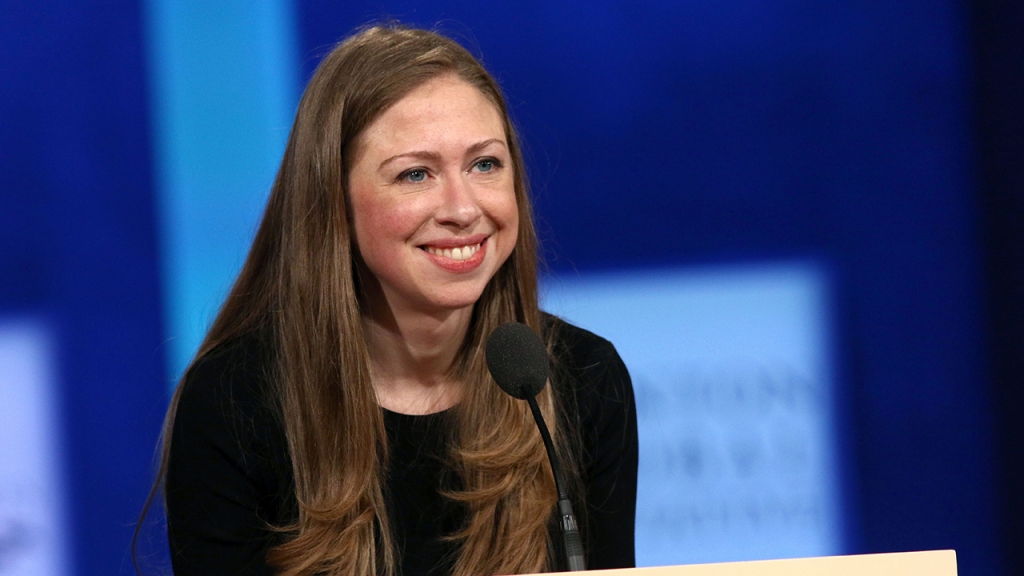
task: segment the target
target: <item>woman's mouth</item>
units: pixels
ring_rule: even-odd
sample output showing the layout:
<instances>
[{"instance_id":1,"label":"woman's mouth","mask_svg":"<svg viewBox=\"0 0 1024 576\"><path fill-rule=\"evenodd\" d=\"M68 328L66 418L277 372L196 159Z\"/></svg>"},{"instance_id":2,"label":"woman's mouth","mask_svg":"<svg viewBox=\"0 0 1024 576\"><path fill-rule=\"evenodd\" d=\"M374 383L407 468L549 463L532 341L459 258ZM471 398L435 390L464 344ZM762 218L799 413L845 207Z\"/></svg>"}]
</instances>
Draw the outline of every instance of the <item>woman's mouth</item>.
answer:
<instances>
[{"instance_id":1,"label":"woman's mouth","mask_svg":"<svg viewBox=\"0 0 1024 576\"><path fill-rule=\"evenodd\" d=\"M476 244L446 248L441 248L430 246L423 247L427 252L436 256L442 257L457 261L461 261L468 260L480 250L482 242Z\"/></svg>"},{"instance_id":2,"label":"woman's mouth","mask_svg":"<svg viewBox=\"0 0 1024 576\"><path fill-rule=\"evenodd\" d=\"M441 240L420 246L430 260L436 265L449 272L458 274L467 273L477 268L483 263L488 247L489 236L477 236L466 239L451 239Z\"/></svg>"}]
</instances>

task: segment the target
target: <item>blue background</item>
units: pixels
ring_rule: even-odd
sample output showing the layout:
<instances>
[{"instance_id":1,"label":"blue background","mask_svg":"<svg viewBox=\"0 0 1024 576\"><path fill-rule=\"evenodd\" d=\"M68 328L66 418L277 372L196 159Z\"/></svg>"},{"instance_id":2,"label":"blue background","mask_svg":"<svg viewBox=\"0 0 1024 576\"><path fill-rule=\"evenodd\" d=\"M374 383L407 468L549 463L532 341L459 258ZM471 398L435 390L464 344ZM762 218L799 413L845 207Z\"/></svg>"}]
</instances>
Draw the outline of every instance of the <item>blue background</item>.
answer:
<instances>
[{"instance_id":1,"label":"blue background","mask_svg":"<svg viewBox=\"0 0 1024 576\"><path fill-rule=\"evenodd\" d=\"M999 94L1019 94L1021 10L985 3L726 0L718 2L526 2L496 6L440 1L428 9L414 4L298 0L293 4L296 94L324 50L355 26L386 15L429 27L438 21L476 46L504 87L528 148L541 233L553 271L648 268L809 258L824 264L833 276L838 364L851 508L847 541L850 553L955 547L963 575L1019 573L1020 507L1020 425L1008 425L1022 373L1020 291L1021 138L1019 105ZM158 142L147 6L132 1L0 0L0 315L44 315L56 332L74 562L80 575L129 573L128 541L150 483L155 444L168 395L166 250L161 249Z\"/></svg>"}]
</instances>

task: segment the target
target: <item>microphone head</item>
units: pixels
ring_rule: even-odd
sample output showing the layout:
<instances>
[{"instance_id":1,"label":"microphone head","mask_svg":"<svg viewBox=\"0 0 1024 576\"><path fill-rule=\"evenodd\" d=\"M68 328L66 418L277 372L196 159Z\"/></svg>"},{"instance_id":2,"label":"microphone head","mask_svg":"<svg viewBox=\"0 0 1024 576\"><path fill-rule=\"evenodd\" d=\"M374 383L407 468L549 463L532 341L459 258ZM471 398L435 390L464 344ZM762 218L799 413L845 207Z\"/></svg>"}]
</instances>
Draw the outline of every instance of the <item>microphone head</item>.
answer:
<instances>
[{"instance_id":1,"label":"microphone head","mask_svg":"<svg viewBox=\"0 0 1024 576\"><path fill-rule=\"evenodd\" d=\"M548 357L544 343L538 335L525 324L512 322L499 325L488 338L485 349L487 366L495 382L508 394L519 399L525 399L536 396L545 386L548 376Z\"/></svg>"}]
</instances>

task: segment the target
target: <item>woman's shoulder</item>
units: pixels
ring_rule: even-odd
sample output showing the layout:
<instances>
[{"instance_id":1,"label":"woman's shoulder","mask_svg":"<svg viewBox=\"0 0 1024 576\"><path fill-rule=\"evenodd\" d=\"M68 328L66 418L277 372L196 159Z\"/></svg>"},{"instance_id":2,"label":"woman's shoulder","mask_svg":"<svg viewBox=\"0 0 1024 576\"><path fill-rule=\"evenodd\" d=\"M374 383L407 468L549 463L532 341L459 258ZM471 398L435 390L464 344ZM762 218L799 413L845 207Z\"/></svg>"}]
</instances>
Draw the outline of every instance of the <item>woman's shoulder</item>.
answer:
<instances>
[{"instance_id":1,"label":"woman's shoulder","mask_svg":"<svg viewBox=\"0 0 1024 576\"><path fill-rule=\"evenodd\" d=\"M588 330L574 325L563 319L548 313L542 313L543 327L547 338L552 344L552 350L556 361L572 369L585 371L597 368L606 363L621 363L618 353L612 343L606 339Z\"/></svg>"},{"instance_id":2,"label":"woman's shoulder","mask_svg":"<svg viewBox=\"0 0 1024 576\"><path fill-rule=\"evenodd\" d=\"M583 328L574 325L556 316L544 312L543 319L545 334L551 343L553 360L553 373L566 393L575 396L578 404L613 402L632 402L632 384L627 370L615 347L610 341Z\"/></svg>"},{"instance_id":3,"label":"woman's shoulder","mask_svg":"<svg viewBox=\"0 0 1024 576\"><path fill-rule=\"evenodd\" d=\"M258 332L250 332L228 340L217 345L197 358L187 370L182 383L182 395L198 400L205 399L210 402L235 404L259 400L268 393L274 363L272 347L267 336Z\"/></svg>"},{"instance_id":4,"label":"woman's shoulder","mask_svg":"<svg viewBox=\"0 0 1024 576\"><path fill-rule=\"evenodd\" d=\"M194 433L214 434L238 444L244 449L279 443L279 410L273 384L273 346L264 333L252 332L231 339L216 346L195 360L187 371L180 386L175 414L174 436L188 437Z\"/></svg>"}]
</instances>

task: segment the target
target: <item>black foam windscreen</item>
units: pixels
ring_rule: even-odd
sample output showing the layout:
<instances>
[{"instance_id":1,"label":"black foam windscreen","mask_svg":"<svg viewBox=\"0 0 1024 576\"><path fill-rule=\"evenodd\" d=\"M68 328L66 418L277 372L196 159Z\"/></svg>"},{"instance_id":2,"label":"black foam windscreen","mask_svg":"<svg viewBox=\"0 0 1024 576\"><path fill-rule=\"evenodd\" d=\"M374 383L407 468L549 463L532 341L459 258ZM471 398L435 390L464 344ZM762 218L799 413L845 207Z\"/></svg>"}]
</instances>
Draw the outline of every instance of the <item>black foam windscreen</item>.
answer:
<instances>
[{"instance_id":1,"label":"black foam windscreen","mask_svg":"<svg viewBox=\"0 0 1024 576\"><path fill-rule=\"evenodd\" d=\"M527 325L519 323L506 323L497 327L488 338L486 345L486 363L493 378L502 390L514 397L520 399L536 396L545 386L548 376L548 358L545 346L540 337Z\"/></svg>"}]
</instances>

